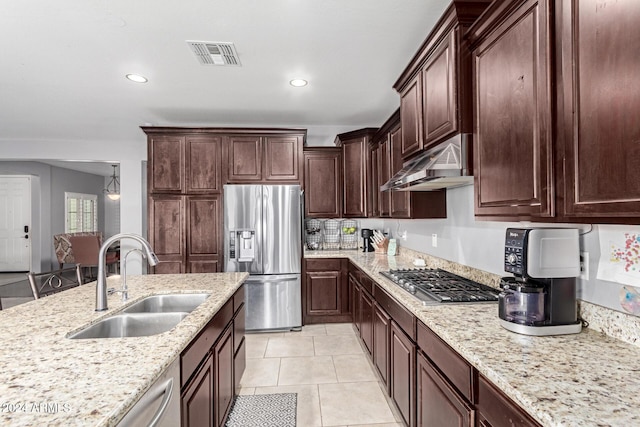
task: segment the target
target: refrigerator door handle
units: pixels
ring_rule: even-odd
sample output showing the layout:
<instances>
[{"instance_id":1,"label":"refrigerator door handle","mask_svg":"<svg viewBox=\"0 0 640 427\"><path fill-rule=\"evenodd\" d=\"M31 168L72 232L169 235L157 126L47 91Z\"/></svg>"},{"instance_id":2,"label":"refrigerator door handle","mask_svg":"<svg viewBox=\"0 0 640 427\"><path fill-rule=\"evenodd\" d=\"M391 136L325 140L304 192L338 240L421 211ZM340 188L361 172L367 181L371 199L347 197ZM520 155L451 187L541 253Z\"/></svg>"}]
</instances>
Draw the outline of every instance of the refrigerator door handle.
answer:
<instances>
[{"instance_id":1,"label":"refrigerator door handle","mask_svg":"<svg viewBox=\"0 0 640 427\"><path fill-rule=\"evenodd\" d=\"M296 281L300 279L300 274L286 274L282 275L251 275L244 283L252 283L273 282L285 282Z\"/></svg>"}]
</instances>

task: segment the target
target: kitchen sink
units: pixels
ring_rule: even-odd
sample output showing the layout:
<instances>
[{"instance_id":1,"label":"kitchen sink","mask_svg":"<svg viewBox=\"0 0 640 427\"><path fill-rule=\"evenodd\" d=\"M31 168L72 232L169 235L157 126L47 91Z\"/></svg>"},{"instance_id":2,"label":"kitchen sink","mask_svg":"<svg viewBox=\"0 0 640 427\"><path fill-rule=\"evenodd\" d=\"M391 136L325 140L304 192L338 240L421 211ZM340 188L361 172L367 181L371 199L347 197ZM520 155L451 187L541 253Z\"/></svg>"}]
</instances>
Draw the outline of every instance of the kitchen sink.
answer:
<instances>
[{"instance_id":1,"label":"kitchen sink","mask_svg":"<svg viewBox=\"0 0 640 427\"><path fill-rule=\"evenodd\" d=\"M189 314L185 312L175 312L171 313L127 313L110 316L69 336L70 339L112 338L131 337L141 337L159 334L168 331L177 325L177 324Z\"/></svg>"},{"instance_id":2,"label":"kitchen sink","mask_svg":"<svg viewBox=\"0 0 640 427\"><path fill-rule=\"evenodd\" d=\"M204 293L198 293L194 294L178 294L156 295L145 298L124 309L123 313L168 313L175 312L190 313L207 299L210 294Z\"/></svg>"}]
</instances>

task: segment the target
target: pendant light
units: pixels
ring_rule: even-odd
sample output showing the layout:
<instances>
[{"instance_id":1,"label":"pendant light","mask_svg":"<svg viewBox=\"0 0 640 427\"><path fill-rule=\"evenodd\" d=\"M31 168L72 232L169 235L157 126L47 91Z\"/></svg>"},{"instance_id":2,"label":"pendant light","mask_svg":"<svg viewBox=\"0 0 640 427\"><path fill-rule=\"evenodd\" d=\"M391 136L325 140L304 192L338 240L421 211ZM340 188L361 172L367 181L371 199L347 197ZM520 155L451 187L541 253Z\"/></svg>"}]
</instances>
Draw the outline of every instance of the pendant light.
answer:
<instances>
[{"instance_id":1,"label":"pendant light","mask_svg":"<svg viewBox=\"0 0 640 427\"><path fill-rule=\"evenodd\" d=\"M110 181L107 186L104 192L110 200L116 201L120 199L120 184L116 172L117 165L112 165L113 169L113 174Z\"/></svg>"}]
</instances>

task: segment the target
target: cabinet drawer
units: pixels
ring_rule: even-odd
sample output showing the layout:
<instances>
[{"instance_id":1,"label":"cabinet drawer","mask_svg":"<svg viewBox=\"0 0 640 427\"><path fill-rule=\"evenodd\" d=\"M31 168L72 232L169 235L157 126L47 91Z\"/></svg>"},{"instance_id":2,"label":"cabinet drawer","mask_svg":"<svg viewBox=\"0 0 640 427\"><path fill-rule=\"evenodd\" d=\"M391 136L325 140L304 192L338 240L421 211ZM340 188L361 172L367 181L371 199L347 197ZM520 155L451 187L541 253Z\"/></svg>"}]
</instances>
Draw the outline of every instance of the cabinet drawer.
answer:
<instances>
[{"instance_id":1,"label":"cabinet drawer","mask_svg":"<svg viewBox=\"0 0 640 427\"><path fill-rule=\"evenodd\" d=\"M480 419L484 420L483 425L488 424L495 427L509 426L532 427L537 427L541 425L534 420L522 409L493 385L487 379L480 375L478 382L478 397L476 406L477 410L480 414Z\"/></svg>"},{"instance_id":2,"label":"cabinet drawer","mask_svg":"<svg viewBox=\"0 0 640 427\"><path fill-rule=\"evenodd\" d=\"M305 259L305 271L341 271L341 265L342 259Z\"/></svg>"},{"instance_id":3,"label":"cabinet drawer","mask_svg":"<svg viewBox=\"0 0 640 427\"><path fill-rule=\"evenodd\" d=\"M392 297L385 292L381 287L376 284L375 287L374 296L376 301L403 330L413 341L416 341L416 317L408 311L402 306Z\"/></svg>"},{"instance_id":4,"label":"cabinet drawer","mask_svg":"<svg viewBox=\"0 0 640 427\"><path fill-rule=\"evenodd\" d=\"M452 349L433 332L421 322L417 323L417 342L419 347L459 391L468 401L473 402L473 367L469 364L456 352Z\"/></svg>"},{"instance_id":5,"label":"cabinet drawer","mask_svg":"<svg viewBox=\"0 0 640 427\"><path fill-rule=\"evenodd\" d=\"M213 345L225 329L226 325L231 321L233 314L233 303L230 299L219 311L207 325L199 335L181 355L181 388L185 385L204 359Z\"/></svg>"}]
</instances>

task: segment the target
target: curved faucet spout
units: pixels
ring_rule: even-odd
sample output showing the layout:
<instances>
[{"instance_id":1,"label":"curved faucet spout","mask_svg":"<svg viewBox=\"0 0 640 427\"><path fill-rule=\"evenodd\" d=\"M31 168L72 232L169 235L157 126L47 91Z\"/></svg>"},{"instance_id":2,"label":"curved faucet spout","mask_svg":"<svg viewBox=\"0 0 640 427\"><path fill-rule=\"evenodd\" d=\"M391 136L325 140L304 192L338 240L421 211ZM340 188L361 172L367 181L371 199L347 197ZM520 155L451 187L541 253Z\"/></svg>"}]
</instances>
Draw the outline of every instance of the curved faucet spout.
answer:
<instances>
[{"instance_id":1,"label":"curved faucet spout","mask_svg":"<svg viewBox=\"0 0 640 427\"><path fill-rule=\"evenodd\" d=\"M130 233L121 233L113 236L104 241L99 251L97 284L96 289L96 311L104 311L108 309L107 302L106 269L106 252L110 245L117 241L121 241L127 239L131 239L140 243L146 256L147 261L150 266L154 266L158 264L159 260L153 251L149 242L139 235Z\"/></svg>"}]
</instances>

